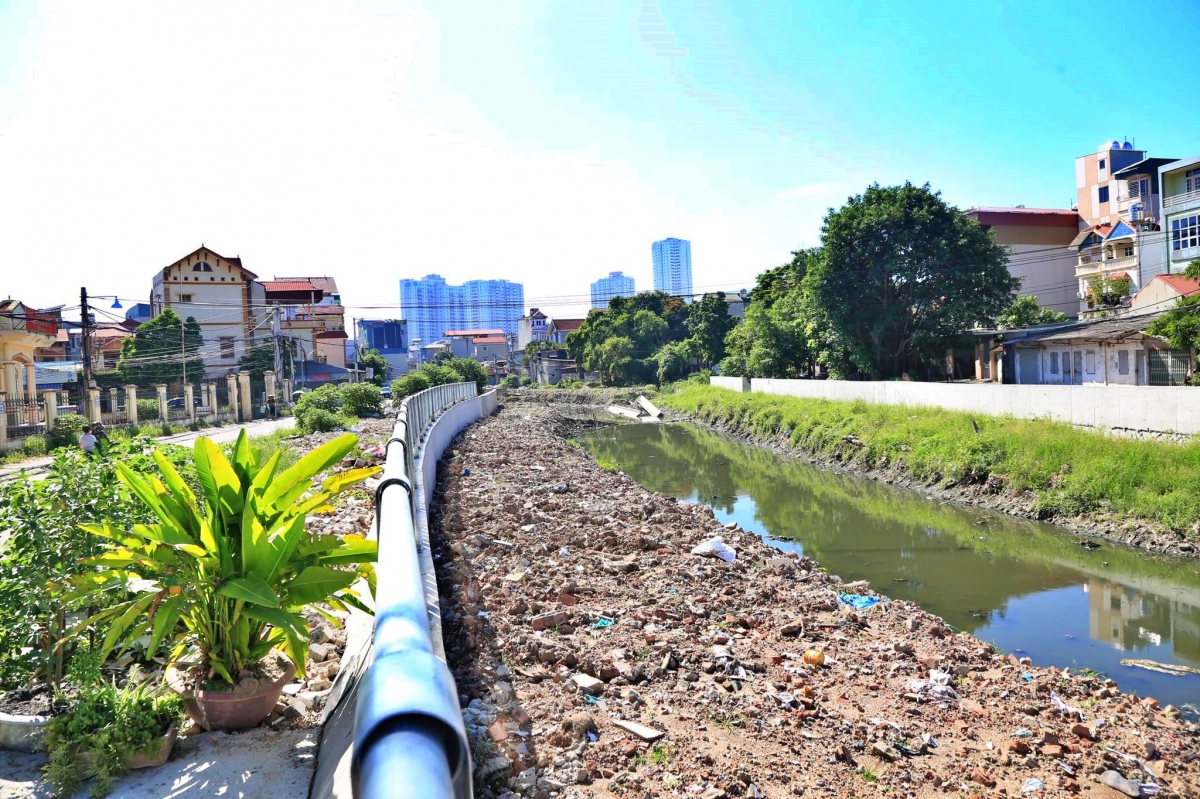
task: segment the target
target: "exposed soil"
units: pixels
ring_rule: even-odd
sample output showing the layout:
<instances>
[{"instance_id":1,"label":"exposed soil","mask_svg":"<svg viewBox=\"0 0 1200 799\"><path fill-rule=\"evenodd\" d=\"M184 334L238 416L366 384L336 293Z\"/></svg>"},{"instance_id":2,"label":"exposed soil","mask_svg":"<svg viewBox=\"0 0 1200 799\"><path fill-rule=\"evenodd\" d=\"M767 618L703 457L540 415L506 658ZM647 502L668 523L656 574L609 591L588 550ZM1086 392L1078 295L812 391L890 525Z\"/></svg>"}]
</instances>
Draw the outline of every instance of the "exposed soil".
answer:
<instances>
[{"instance_id":1,"label":"exposed soil","mask_svg":"<svg viewBox=\"0 0 1200 799\"><path fill-rule=\"evenodd\" d=\"M32 687L14 690L0 696L0 712L12 715L53 715L52 698L52 693L46 686L40 685Z\"/></svg>"},{"instance_id":2,"label":"exposed soil","mask_svg":"<svg viewBox=\"0 0 1200 799\"><path fill-rule=\"evenodd\" d=\"M432 527L448 654L458 684L473 745L478 797L739 796L925 796L963 793L1020 796L1026 786L1034 796L1121 796L1100 780L1155 782L1160 797L1200 797L1200 732L1173 708L1123 692L1110 679L1035 666L950 628L914 604L880 597L863 583L844 585L809 559L782 555L753 534L717 523L710 510L647 491L624 475L609 473L555 432L556 414L536 404L504 402L499 414L469 427L444 457ZM718 535L737 552L731 563L690 550ZM875 605L857 610L838 597L854 594Z\"/></svg>"}]
</instances>

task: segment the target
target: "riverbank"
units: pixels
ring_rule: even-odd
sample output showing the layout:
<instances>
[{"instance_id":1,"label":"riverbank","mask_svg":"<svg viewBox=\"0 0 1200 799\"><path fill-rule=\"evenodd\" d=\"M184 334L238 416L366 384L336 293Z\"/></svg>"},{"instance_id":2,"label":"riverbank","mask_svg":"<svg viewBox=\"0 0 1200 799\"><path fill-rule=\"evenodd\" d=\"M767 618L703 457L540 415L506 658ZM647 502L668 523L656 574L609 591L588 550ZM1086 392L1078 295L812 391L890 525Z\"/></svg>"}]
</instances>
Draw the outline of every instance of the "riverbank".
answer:
<instances>
[{"instance_id":1,"label":"riverbank","mask_svg":"<svg viewBox=\"0 0 1200 799\"><path fill-rule=\"evenodd\" d=\"M433 535L448 654L464 703L475 756L477 796L676 796L872 796L1004 791L1015 797L1031 779L1045 784L1048 795L1113 796L1098 780L1107 771L1165 786L1158 796L1200 796L1200 737L1172 710L1121 692L1116 684L1091 674L1066 674L1004 657L909 602L882 598L865 585L844 585L809 559L778 553L753 533L721 527L710 510L647 491L623 474L609 472L556 431L561 419L547 407L505 401L499 414L470 427L447 454L441 467ZM695 555L692 548L718 535L737 552L733 562ZM856 610L837 599L842 593L858 604L875 604ZM823 664L805 663L807 652L821 652ZM1080 712L1058 710L1051 694Z\"/></svg>"},{"instance_id":2,"label":"riverbank","mask_svg":"<svg viewBox=\"0 0 1200 799\"><path fill-rule=\"evenodd\" d=\"M816 463L922 491L941 499L984 506L1022 517L1049 521L1078 532L1149 550L1194 557L1200 554L1200 445L1123 439L1058 423L976 415L936 409L872 405L733 392L718 388L684 384L677 392L663 392L655 400L661 407L736 435L807 457Z\"/></svg>"}]
</instances>

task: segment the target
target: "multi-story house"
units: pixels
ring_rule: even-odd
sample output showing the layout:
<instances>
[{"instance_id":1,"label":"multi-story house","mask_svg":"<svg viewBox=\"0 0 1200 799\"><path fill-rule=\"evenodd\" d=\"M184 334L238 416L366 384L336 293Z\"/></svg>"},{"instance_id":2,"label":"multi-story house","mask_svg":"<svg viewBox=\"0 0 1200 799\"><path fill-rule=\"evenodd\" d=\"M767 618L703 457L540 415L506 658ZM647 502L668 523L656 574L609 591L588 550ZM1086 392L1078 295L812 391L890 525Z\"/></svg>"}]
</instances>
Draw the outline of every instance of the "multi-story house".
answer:
<instances>
[{"instance_id":1,"label":"multi-story house","mask_svg":"<svg viewBox=\"0 0 1200 799\"><path fill-rule=\"evenodd\" d=\"M13 409L10 414L17 413L16 408L19 403L35 403L37 399L37 382L34 351L52 346L55 342L58 331L57 323L52 315L39 313L16 299L0 300L0 399L4 399ZM0 425L10 424L12 419L6 420L4 414L0 412Z\"/></svg>"},{"instance_id":2,"label":"multi-story house","mask_svg":"<svg viewBox=\"0 0 1200 799\"><path fill-rule=\"evenodd\" d=\"M1191 261L1200 259L1200 155L1191 158L1179 160L1160 167L1159 174L1163 190L1163 218L1162 225L1165 236L1164 248L1171 274L1185 271Z\"/></svg>"},{"instance_id":3,"label":"multi-story house","mask_svg":"<svg viewBox=\"0 0 1200 799\"><path fill-rule=\"evenodd\" d=\"M1120 215L1118 199L1127 183L1117 175L1125 169L1144 160L1146 156L1145 150L1136 150L1129 141L1115 141L1100 143L1096 151L1076 158L1077 211L1088 226L1114 222Z\"/></svg>"},{"instance_id":4,"label":"multi-story house","mask_svg":"<svg viewBox=\"0 0 1200 799\"><path fill-rule=\"evenodd\" d=\"M307 284L312 287L307 302L301 301L282 308L281 329L285 335L294 336L314 361L344 368L347 363L346 349L349 336L345 328L345 313L335 279L328 276L313 277L277 277L272 283L291 285Z\"/></svg>"},{"instance_id":5,"label":"multi-story house","mask_svg":"<svg viewBox=\"0 0 1200 799\"><path fill-rule=\"evenodd\" d=\"M612 298L617 296L628 297L636 294L634 277L624 275L621 271L610 272L608 276L597 280L591 284L591 307L596 308L606 308Z\"/></svg>"},{"instance_id":6,"label":"multi-story house","mask_svg":"<svg viewBox=\"0 0 1200 799\"><path fill-rule=\"evenodd\" d=\"M384 356L392 366L392 377L398 377L407 374L410 342L407 323L403 320L357 320L357 346L375 350Z\"/></svg>"},{"instance_id":7,"label":"multi-story house","mask_svg":"<svg viewBox=\"0 0 1200 799\"><path fill-rule=\"evenodd\" d=\"M520 318L518 328L516 351L522 352L531 341L550 341L550 318L537 308L531 308L529 314Z\"/></svg>"},{"instance_id":8,"label":"multi-story house","mask_svg":"<svg viewBox=\"0 0 1200 799\"><path fill-rule=\"evenodd\" d=\"M1076 211L1063 209L976 207L968 210L968 215L984 228L995 233L997 241L1009 249L1008 269L1011 275L1022 280L1017 294L1036 296L1041 307L1075 316L1079 308L1075 277L1078 255L1070 246L1079 233L1081 218Z\"/></svg>"},{"instance_id":9,"label":"multi-story house","mask_svg":"<svg viewBox=\"0 0 1200 799\"><path fill-rule=\"evenodd\" d=\"M265 290L255 274L244 267L240 258L223 256L203 246L155 273L150 299L151 316L156 316L169 307L183 318L194 317L201 327L203 343L200 353L205 365L206 376L213 377L227 374L238 366L239 358L271 336L270 321L265 302Z\"/></svg>"},{"instance_id":10,"label":"multi-story house","mask_svg":"<svg viewBox=\"0 0 1200 799\"><path fill-rule=\"evenodd\" d=\"M668 238L652 243L654 289L666 292L673 295L682 297L689 302L693 291L692 276L691 241L674 238Z\"/></svg>"}]
</instances>

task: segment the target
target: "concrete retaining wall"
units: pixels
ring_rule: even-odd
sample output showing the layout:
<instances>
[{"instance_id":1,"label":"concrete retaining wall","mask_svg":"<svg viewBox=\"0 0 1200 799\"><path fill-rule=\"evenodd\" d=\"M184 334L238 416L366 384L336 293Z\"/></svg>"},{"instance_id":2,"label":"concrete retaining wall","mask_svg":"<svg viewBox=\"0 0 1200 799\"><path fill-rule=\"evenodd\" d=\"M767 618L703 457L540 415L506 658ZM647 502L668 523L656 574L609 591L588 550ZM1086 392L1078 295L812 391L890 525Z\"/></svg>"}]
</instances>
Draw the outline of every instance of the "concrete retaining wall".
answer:
<instances>
[{"instance_id":1,"label":"concrete retaining wall","mask_svg":"<svg viewBox=\"0 0 1200 799\"><path fill-rule=\"evenodd\" d=\"M713 376L709 378L710 384L716 386L739 392L749 392L751 389L751 382L750 378L738 377L725 377Z\"/></svg>"},{"instance_id":2,"label":"concrete retaining wall","mask_svg":"<svg viewBox=\"0 0 1200 799\"><path fill-rule=\"evenodd\" d=\"M891 381L798 380L755 378L749 381L752 392L843 401L860 400L875 404L934 407L992 415L1007 415L1028 419L1041 418L1126 434L1145 435L1192 435L1200 433L1200 390L1188 387L1118 386L1087 385L1078 386L926 383ZM710 378L711 385L737 389L725 382L741 378Z\"/></svg>"}]
</instances>

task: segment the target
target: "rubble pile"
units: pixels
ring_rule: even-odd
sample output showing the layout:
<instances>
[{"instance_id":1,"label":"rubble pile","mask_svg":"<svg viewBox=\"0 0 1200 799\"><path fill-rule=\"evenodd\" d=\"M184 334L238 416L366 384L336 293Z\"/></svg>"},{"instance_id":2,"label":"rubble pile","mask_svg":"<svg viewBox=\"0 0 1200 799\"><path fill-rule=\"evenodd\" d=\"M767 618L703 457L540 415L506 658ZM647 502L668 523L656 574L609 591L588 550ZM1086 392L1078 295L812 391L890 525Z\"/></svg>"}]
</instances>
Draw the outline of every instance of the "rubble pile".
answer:
<instances>
[{"instance_id":1,"label":"rubble pile","mask_svg":"<svg viewBox=\"0 0 1200 799\"><path fill-rule=\"evenodd\" d=\"M640 797L927 796L946 795L1200 797L1200 735L1174 708L1129 694L1100 675L1039 667L952 629L914 604L880 597L864 583L845 584L810 560L780 553L752 534L719 524L710 510L645 490L626 476L603 471L588 454L554 432L554 413L531 403L504 404L499 414L469 427L444 456L432 526L448 658L456 677L473 746L477 797Z\"/></svg>"}]
</instances>

